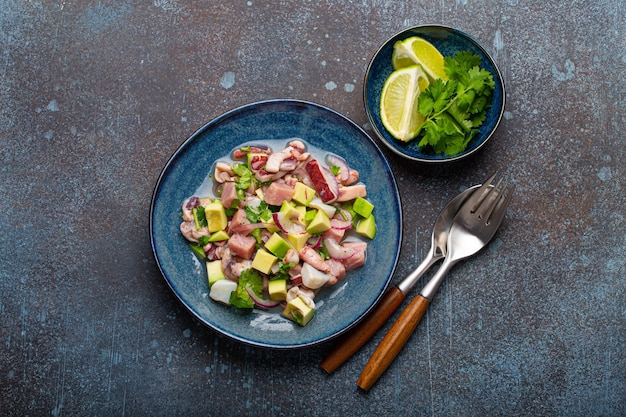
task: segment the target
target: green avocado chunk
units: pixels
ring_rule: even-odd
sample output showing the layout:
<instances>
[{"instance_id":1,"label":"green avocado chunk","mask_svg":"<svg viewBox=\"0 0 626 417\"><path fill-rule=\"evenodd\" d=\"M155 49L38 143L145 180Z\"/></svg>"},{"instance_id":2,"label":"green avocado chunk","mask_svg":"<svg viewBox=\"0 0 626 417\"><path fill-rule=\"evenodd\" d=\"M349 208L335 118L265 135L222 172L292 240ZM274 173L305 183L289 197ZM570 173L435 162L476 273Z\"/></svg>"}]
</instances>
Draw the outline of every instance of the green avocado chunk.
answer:
<instances>
[{"instance_id":1,"label":"green avocado chunk","mask_svg":"<svg viewBox=\"0 0 626 417\"><path fill-rule=\"evenodd\" d=\"M370 216L374 208L373 204L367 200L361 197L357 197L353 204L353 210L362 217L366 218Z\"/></svg>"},{"instance_id":2,"label":"green avocado chunk","mask_svg":"<svg viewBox=\"0 0 626 417\"><path fill-rule=\"evenodd\" d=\"M370 239L374 239L376 232L376 225L374 215L370 215L370 216L359 221L356 230L357 233Z\"/></svg>"},{"instance_id":3,"label":"green avocado chunk","mask_svg":"<svg viewBox=\"0 0 626 417\"><path fill-rule=\"evenodd\" d=\"M293 321L302 326L304 326L309 323L315 314L315 309L311 307L299 296L289 302L281 315Z\"/></svg>"}]
</instances>

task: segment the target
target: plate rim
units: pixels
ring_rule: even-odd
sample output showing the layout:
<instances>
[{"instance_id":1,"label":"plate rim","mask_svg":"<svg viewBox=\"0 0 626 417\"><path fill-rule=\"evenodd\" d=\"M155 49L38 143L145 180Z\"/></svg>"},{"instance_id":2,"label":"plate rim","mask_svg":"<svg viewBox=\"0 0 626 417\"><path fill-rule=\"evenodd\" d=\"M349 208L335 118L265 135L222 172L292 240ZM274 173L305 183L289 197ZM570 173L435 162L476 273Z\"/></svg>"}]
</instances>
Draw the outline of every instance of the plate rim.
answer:
<instances>
[{"instance_id":1,"label":"plate rim","mask_svg":"<svg viewBox=\"0 0 626 417\"><path fill-rule=\"evenodd\" d=\"M348 331L355 326L368 315L371 310L376 307L384 296L392 281L399 262L401 244L403 236L403 222L402 199L395 176L388 160L375 140L361 127L345 115L327 106L305 100L276 98L251 102L231 109L215 117L196 130L178 146L168 159L158 176L152 191L149 212L149 230L151 250L160 273L177 300L183 305L190 314L204 325L223 336L250 346L283 350L304 348L314 346L336 338ZM172 286L158 256L154 233L154 211L160 189L168 173L180 154L203 133L213 128L228 119L248 110L269 105L279 105L294 106L303 108L312 107L323 112L329 112L357 131L378 153L387 171L392 188L392 192L396 199L398 207L398 222L396 229L398 240L398 244L389 273L380 292L370 306L359 315L351 324L332 334L328 334L315 340L292 344L280 344L250 340L207 321L205 317L200 316L194 309Z\"/></svg>"}]
</instances>

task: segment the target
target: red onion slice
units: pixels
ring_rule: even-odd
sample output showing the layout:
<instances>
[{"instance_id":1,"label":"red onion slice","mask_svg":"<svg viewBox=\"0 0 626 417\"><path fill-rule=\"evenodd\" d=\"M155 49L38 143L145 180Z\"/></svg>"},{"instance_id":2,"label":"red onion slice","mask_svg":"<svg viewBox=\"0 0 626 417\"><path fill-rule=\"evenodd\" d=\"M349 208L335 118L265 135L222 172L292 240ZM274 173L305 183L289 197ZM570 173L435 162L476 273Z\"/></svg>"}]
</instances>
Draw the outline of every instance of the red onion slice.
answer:
<instances>
[{"instance_id":1,"label":"red onion slice","mask_svg":"<svg viewBox=\"0 0 626 417\"><path fill-rule=\"evenodd\" d=\"M316 236L318 237L312 237L308 239L307 244L310 247L315 250L319 249L322 245L322 237L320 236Z\"/></svg>"},{"instance_id":2,"label":"red onion slice","mask_svg":"<svg viewBox=\"0 0 626 417\"><path fill-rule=\"evenodd\" d=\"M305 227L295 219L290 218L284 213L286 212L280 212L273 213L273 218L274 222L281 232L287 234L295 235L302 234L306 232Z\"/></svg>"},{"instance_id":3,"label":"red onion slice","mask_svg":"<svg viewBox=\"0 0 626 417\"><path fill-rule=\"evenodd\" d=\"M351 221L347 221L335 219L331 219L330 221L331 227L332 229L339 230L347 230L351 228L352 227L352 223Z\"/></svg>"},{"instance_id":4,"label":"red onion slice","mask_svg":"<svg viewBox=\"0 0 626 417\"><path fill-rule=\"evenodd\" d=\"M328 153L326 157L326 163L331 167L335 166L339 168L339 174L338 174L340 181L348 181L350 173L349 167L346 161L341 157L337 155Z\"/></svg>"},{"instance_id":5,"label":"red onion slice","mask_svg":"<svg viewBox=\"0 0 626 417\"><path fill-rule=\"evenodd\" d=\"M262 298L254 292L254 291L247 287L245 287L245 289L248 294L255 304L263 308L270 309L280 304L280 301L268 300Z\"/></svg>"}]
</instances>

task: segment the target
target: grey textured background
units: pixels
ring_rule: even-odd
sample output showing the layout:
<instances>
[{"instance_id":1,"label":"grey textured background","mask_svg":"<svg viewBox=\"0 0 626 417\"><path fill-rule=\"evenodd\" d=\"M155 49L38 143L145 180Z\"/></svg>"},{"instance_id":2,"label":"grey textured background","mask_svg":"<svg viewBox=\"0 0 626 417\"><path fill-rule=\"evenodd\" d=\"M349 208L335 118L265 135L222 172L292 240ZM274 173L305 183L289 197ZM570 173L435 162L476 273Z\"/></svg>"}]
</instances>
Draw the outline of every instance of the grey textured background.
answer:
<instances>
[{"instance_id":1,"label":"grey textured background","mask_svg":"<svg viewBox=\"0 0 626 417\"><path fill-rule=\"evenodd\" d=\"M626 413L625 297L626 221L624 178L626 107L626 5L622 0L576 1L473 0L409 1L391 0L109 1L4 1L0 5L0 414L12 416L164 415L313 416L388 415L399 416L620 416ZM386 152L400 186L405 219L403 244L396 282L417 266L428 249L430 229L437 212L453 195L498 170L517 184L517 194L503 226L489 248L452 270L414 336L388 371L368 394L360 391L354 382L382 334L330 377L318 365L333 343L291 352L256 349L227 340L196 322L171 293L155 264L149 244L148 211L153 186L169 157L190 134L221 113L249 102L273 98L298 98L329 106L368 129L362 98L363 77L369 60L382 41L408 26L438 22L461 29L480 41L501 67L507 90L506 114L495 137L477 157L448 169L418 167Z\"/></svg>"}]
</instances>

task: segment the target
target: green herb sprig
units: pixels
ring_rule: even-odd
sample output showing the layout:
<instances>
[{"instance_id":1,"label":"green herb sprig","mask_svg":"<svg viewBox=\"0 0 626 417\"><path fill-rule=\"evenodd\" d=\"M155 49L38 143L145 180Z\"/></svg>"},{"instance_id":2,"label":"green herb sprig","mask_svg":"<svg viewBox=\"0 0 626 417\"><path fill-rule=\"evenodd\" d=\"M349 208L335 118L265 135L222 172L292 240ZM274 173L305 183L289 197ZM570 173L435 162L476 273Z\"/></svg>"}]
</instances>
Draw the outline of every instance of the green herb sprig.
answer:
<instances>
[{"instance_id":1,"label":"green herb sprig","mask_svg":"<svg viewBox=\"0 0 626 417\"><path fill-rule=\"evenodd\" d=\"M490 105L490 99L495 86L492 74L487 70L480 68L481 57L469 51L460 51L454 56L444 57L444 69L449 79L445 81L438 79L431 83L426 90L421 93L418 99L418 111L425 117L419 135L423 135L418 145L422 148L431 147L435 153L443 153L447 155L454 155L465 150L468 144L478 131L486 117L486 112Z\"/></svg>"}]
</instances>

